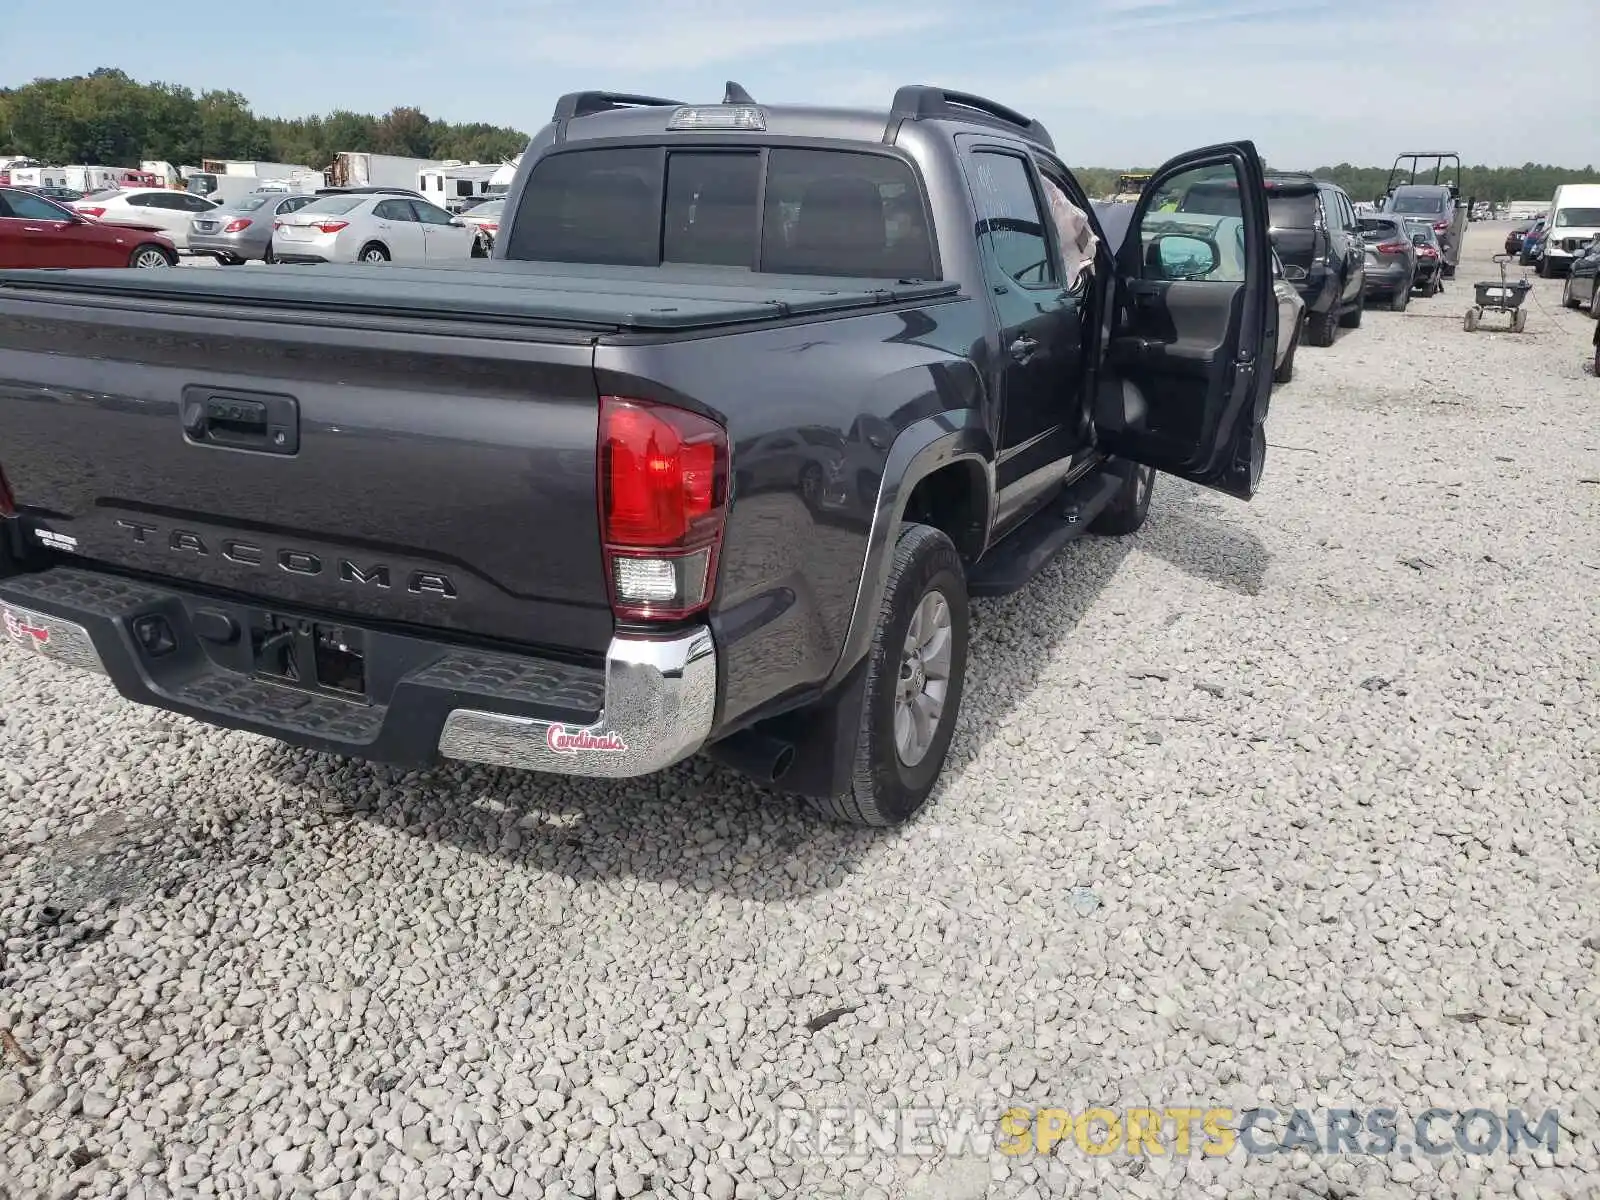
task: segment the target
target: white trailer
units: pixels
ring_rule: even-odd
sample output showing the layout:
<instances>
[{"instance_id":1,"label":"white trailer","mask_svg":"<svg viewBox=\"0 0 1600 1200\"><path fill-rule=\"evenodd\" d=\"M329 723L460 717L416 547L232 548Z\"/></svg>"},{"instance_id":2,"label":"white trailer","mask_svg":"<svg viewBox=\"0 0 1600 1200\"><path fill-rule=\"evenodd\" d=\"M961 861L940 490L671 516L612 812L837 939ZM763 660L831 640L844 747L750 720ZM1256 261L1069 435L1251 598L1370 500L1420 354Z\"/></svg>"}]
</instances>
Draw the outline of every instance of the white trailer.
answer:
<instances>
[{"instance_id":1,"label":"white trailer","mask_svg":"<svg viewBox=\"0 0 1600 1200\"><path fill-rule=\"evenodd\" d=\"M441 166L443 161L361 152L339 152L328 172L330 185L342 187L369 186L404 188L412 191L417 188L419 172Z\"/></svg>"},{"instance_id":2,"label":"white trailer","mask_svg":"<svg viewBox=\"0 0 1600 1200\"><path fill-rule=\"evenodd\" d=\"M298 173L308 172L312 169L303 164L279 163L248 160L202 160L200 173L263 179L289 178Z\"/></svg>"},{"instance_id":3,"label":"white trailer","mask_svg":"<svg viewBox=\"0 0 1600 1200\"><path fill-rule=\"evenodd\" d=\"M512 159L498 167L490 180L486 190L489 195L504 195L509 189L515 178L516 173L522 159L522 155L517 155Z\"/></svg>"},{"instance_id":4,"label":"white trailer","mask_svg":"<svg viewBox=\"0 0 1600 1200\"><path fill-rule=\"evenodd\" d=\"M447 163L418 172L417 188L426 199L452 212L461 211L465 201L488 195L490 182L499 170L497 166L475 163Z\"/></svg>"},{"instance_id":5,"label":"white trailer","mask_svg":"<svg viewBox=\"0 0 1600 1200\"><path fill-rule=\"evenodd\" d=\"M15 167L10 170L10 181L12 185L22 187L48 187L67 188L71 186L68 181L66 168L34 166L31 167Z\"/></svg>"},{"instance_id":6,"label":"white trailer","mask_svg":"<svg viewBox=\"0 0 1600 1200\"><path fill-rule=\"evenodd\" d=\"M128 169L91 165L69 165L58 169L63 173L66 180L64 186L87 194L120 183Z\"/></svg>"}]
</instances>

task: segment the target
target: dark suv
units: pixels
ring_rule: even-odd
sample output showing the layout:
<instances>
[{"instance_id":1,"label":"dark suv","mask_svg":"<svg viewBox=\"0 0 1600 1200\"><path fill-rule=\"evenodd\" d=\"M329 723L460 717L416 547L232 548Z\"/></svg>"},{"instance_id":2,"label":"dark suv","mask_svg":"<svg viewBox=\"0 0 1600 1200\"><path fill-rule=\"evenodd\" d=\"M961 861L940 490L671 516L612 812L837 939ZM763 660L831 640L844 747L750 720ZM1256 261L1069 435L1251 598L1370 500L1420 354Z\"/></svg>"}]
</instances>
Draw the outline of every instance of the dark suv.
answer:
<instances>
[{"instance_id":1,"label":"dark suv","mask_svg":"<svg viewBox=\"0 0 1600 1200\"><path fill-rule=\"evenodd\" d=\"M1331 346L1334 340L1336 324L1349 328L1359 327L1363 312L1365 284L1365 247L1353 205L1345 191L1334 183L1314 179L1311 175L1276 173L1266 176L1271 239L1285 267L1286 276L1297 286L1306 305L1306 340L1313 346Z\"/></svg>"},{"instance_id":2,"label":"dark suv","mask_svg":"<svg viewBox=\"0 0 1600 1200\"><path fill-rule=\"evenodd\" d=\"M1271 240L1283 264L1286 278L1295 285L1306 305L1306 338L1314 347L1333 344L1336 323L1352 329L1361 325L1365 285L1365 248L1352 203L1340 187L1305 174L1276 173L1265 176ZM1238 198L1211 194L1230 185L1221 183L1210 188L1193 187L1176 207L1177 211L1238 212Z\"/></svg>"}]
</instances>

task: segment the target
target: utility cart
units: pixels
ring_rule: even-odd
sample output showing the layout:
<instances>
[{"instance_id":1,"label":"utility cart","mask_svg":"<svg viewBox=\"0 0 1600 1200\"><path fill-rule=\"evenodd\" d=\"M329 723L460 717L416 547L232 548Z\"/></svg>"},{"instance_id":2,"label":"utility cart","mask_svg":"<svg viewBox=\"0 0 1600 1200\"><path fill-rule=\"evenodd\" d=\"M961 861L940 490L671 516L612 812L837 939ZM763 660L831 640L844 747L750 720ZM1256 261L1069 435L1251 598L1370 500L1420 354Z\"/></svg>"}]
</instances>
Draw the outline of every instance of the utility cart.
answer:
<instances>
[{"instance_id":1,"label":"utility cart","mask_svg":"<svg viewBox=\"0 0 1600 1200\"><path fill-rule=\"evenodd\" d=\"M1486 312L1503 312L1510 316L1510 332L1521 333L1526 329L1527 311L1522 306L1533 285L1524 277L1513 282L1507 280L1506 265L1510 260L1511 255L1499 254L1492 259L1501 267L1499 281L1480 281L1475 283L1475 304L1467 309L1463 322L1464 329L1469 332L1477 330Z\"/></svg>"}]
</instances>

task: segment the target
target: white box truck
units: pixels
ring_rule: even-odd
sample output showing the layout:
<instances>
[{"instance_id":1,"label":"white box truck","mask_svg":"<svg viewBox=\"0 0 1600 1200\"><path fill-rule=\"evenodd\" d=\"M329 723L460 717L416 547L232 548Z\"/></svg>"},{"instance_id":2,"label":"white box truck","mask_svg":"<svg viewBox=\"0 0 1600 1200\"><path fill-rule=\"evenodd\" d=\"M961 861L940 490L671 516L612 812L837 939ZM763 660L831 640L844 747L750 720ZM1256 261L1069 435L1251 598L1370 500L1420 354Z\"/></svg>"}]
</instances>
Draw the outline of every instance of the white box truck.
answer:
<instances>
[{"instance_id":1,"label":"white box truck","mask_svg":"<svg viewBox=\"0 0 1600 1200\"><path fill-rule=\"evenodd\" d=\"M361 152L339 152L329 172L329 184L338 187L371 186L403 188L414 191L418 189L418 174L424 170L441 166L443 161Z\"/></svg>"}]
</instances>

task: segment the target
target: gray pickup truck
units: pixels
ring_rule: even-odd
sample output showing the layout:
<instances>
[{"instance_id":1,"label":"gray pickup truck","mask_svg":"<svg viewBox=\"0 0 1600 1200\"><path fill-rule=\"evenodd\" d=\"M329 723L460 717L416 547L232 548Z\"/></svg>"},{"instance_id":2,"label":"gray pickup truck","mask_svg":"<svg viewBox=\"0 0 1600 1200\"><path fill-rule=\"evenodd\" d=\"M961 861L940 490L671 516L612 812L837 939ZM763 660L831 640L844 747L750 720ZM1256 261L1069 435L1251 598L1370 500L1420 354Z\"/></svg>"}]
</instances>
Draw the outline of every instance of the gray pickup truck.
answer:
<instances>
[{"instance_id":1,"label":"gray pickup truck","mask_svg":"<svg viewBox=\"0 0 1600 1200\"><path fill-rule=\"evenodd\" d=\"M107 676L124 698L326 752L412 765L454 759L595 777L644 775L702 750L843 820L881 826L909 818L935 787L957 719L968 652L969 598L1019 590L1073 537L1137 531L1159 470L1248 500L1262 473L1277 321L1261 163L1248 141L1200 148L1160 167L1113 237L1090 216L1097 243L1074 262L1052 212L1092 207L1040 124L983 97L908 85L879 112L761 105L732 84L720 104L590 92L566 96L521 161L491 261L423 267L275 267L233 272L0 271L0 614L15 645ZM1154 203L1189 191L1219 199L1217 213Z\"/></svg>"}]
</instances>

